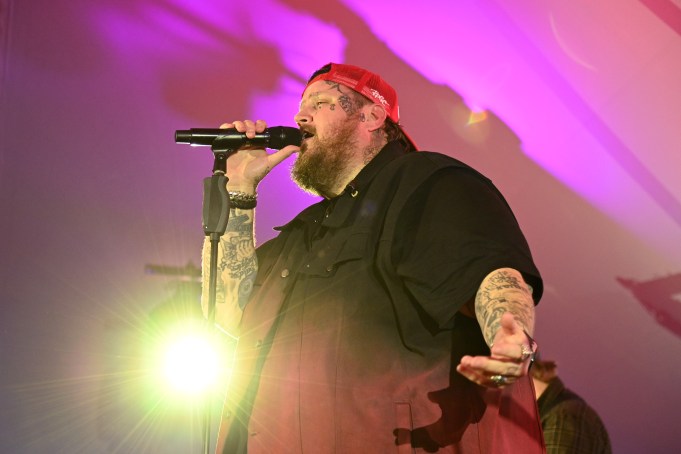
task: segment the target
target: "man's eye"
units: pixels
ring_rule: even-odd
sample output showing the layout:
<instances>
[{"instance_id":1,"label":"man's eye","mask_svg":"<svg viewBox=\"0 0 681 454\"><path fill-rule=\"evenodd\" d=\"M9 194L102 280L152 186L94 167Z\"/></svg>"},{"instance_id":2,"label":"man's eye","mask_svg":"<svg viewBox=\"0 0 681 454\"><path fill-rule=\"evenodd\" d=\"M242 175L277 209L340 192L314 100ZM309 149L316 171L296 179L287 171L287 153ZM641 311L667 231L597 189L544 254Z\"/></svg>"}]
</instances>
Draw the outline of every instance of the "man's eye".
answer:
<instances>
[{"instance_id":1,"label":"man's eye","mask_svg":"<svg viewBox=\"0 0 681 454\"><path fill-rule=\"evenodd\" d=\"M327 104L327 102L325 101L317 101L315 104L315 108L319 109L322 105Z\"/></svg>"}]
</instances>

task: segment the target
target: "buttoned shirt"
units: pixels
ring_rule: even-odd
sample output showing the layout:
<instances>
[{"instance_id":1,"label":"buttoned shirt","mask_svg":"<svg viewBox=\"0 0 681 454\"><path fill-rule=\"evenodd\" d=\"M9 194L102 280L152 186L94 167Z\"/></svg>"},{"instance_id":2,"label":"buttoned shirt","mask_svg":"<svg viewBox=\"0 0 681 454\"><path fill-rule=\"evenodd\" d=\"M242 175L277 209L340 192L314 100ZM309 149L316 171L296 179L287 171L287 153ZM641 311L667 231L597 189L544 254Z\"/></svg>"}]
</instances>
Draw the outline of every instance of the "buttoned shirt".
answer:
<instances>
[{"instance_id":1,"label":"buttoned shirt","mask_svg":"<svg viewBox=\"0 0 681 454\"><path fill-rule=\"evenodd\" d=\"M483 388L465 379L454 370L462 355L489 353L476 320L462 316L458 310L473 298L484 276L505 266L519 270L533 287L537 302L541 294L541 279L517 222L506 202L489 180L463 163L433 152L405 153L396 143L389 144L374 158L340 196L312 205L279 229L280 235L258 248L259 269L252 296L244 311L234 379L228 392L223 430L230 430L224 452L274 453L455 452L542 452L541 431L530 378L503 390Z\"/></svg>"}]
</instances>

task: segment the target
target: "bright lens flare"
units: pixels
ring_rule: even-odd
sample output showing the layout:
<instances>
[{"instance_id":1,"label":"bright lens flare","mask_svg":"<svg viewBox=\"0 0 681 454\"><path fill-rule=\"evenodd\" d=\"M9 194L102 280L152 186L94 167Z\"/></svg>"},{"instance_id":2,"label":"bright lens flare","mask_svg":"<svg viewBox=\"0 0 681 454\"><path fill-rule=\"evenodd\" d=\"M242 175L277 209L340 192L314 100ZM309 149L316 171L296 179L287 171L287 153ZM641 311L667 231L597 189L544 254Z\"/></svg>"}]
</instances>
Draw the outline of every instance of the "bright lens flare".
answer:
<instances>
[{"instance_id":1,"label":"bright lens flare","mask_svg":"<svg viewBox=\"0 0 681 454\"><path fill-rule=\"evenodd\" d=\"M220 354L209 337L196 335L186 335L171 342L168 346L164 356L163 369L165 379L175 391L193 395L203 393L215 385L220 374Z\"/></svg>"}]
</instances>

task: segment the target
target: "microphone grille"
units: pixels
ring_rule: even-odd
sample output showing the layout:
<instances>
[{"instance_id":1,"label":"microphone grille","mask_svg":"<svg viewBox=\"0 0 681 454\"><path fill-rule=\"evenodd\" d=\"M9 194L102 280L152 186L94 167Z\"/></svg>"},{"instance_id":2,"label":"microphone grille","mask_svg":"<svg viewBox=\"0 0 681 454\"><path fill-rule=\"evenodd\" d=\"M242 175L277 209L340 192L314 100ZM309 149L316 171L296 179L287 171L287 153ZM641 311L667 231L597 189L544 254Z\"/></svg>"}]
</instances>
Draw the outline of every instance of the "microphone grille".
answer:
<instances>
[{"instance_id":1,"label":"microphone grille","mask_svg":"<svg viewBox=\"0 0 681 454\"><path fill-rule=\"evenodd\" d=\"M272 149L280 149L286 146L291 145L300 146L302 141L302 133L298 128L290 127L278 126L274 127L268 128L269 138L267 146Z\"/></svg>"}]
</instances>

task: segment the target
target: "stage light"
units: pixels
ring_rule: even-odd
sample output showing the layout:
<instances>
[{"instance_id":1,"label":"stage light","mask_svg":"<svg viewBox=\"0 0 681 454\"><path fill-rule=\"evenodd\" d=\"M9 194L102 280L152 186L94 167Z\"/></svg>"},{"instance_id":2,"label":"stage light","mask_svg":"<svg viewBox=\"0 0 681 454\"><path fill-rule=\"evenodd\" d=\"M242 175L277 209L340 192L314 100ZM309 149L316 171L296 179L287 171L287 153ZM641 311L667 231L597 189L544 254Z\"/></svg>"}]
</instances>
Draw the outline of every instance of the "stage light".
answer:
<instances>
[{"instance_id":1,"label":"stage light","mask_svg":"<svg viewBox=\"0 0 681 454\"><path fill-rule=\"evenodd\" d=\"M194 394L201 393L215 385L219 372L219 354L209 338L195 335L187 335L181 338L177 339L168 346L164 358L163 371L166 379L173 389L185 394Z\"/></svg>"},{"instance_id":2,"label":"stage light","mask_svg":"<svg viewBox=\"0 0 681 454\"><path fill-rule=\"evenodd\" d=\"M231 361L230 345L217 333L199 329L180 329L171 331L164 336L162 341L158 344L156 356L156 382L160 381L165 392L179 398L186 397L194 397L215 391L217 386L225 383L229 376Z\"/></svg>"}]
</instances>

